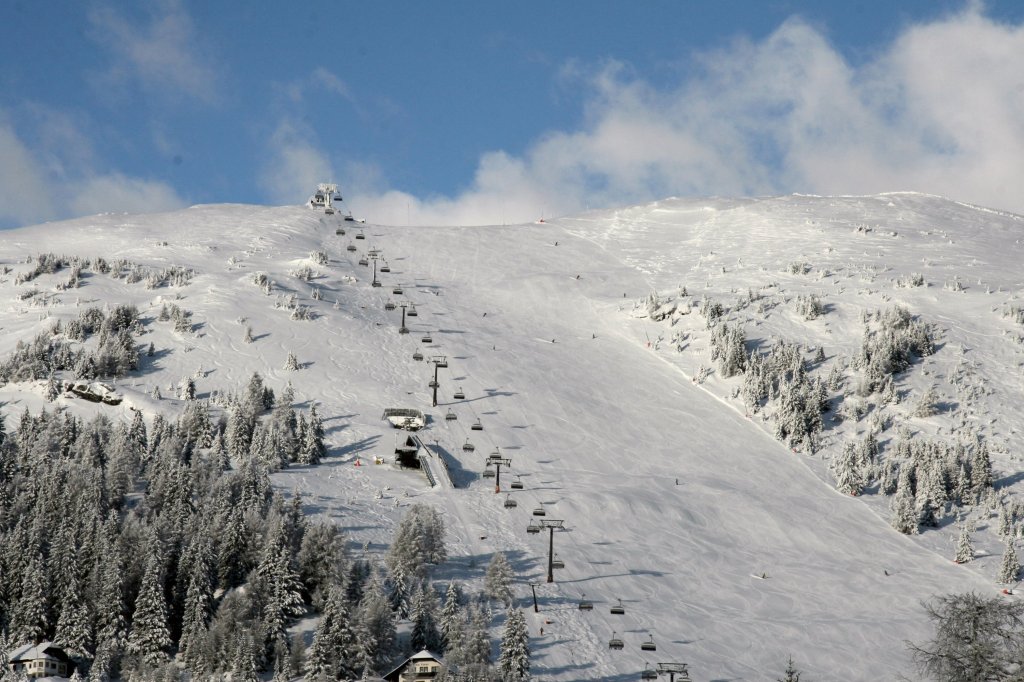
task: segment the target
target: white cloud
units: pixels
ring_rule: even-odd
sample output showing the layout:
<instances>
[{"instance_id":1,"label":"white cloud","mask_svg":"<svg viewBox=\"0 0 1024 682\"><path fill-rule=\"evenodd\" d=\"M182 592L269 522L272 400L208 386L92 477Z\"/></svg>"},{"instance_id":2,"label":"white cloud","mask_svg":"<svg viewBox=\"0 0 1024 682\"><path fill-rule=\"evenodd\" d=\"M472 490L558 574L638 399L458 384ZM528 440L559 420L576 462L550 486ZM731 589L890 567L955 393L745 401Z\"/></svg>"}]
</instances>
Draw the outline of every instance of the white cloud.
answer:
<instances>
[{"instance_id":1,"label":"white cloud","mask_svg":"<svg viewBox=\"0 0 1024 682\"><path fill-rule=\"evenodd\" d=\"M589 95L583 124L575 131L553 131L538 139L520 158L496 151L482 156L471 186L455 197L417 198L388 189L361 195L351 192L357 211L383 222L426 224L482 224L533 220L540 216L678 195L746 195L797 192L828 193L870 193L894 190L920 190L1024 213L1024 87L1024 27L993 22L977 4L960 13L907 28L895 41L866 64L850 64L813 26L792 18L761 42L740 40L697 58L694 73L671 88L657 89L618 64L607 64L585 80Z\"/></svg>"},{"instance_id":2,"label":"white cloud","mask_svg":"<svg viewBox=\"0 0 1024 682\"><path fill-rule=\"evenodd\" d=\"M180 208L188 204L169 186L163 182L130 177L114 172L106 172L95 168L90 144L68 117L39 108L36 112L41 132L39 145L28 144L14 127L5 120L0 111L0 227L31 224L49 220L110 211L149 212Z\"/></svg>"},{"instance_id":3,"label":"white cloud","mask_svg":"<svg viewBox=\"0 0 1024 682\"><path fill-rule=\"evenodd\" d=\"M278 127L269 140L271 156L261 172L260 182L272 201L285 204L297 204L306 201L318 183L331 180L334 176L331 165L324 153L316 147L317 136L306 127L286 119Z\"/></svg>"},{"instance_id":4,"label":"white cloud","mask_svg":"<svg viewBox=\"0 0 1024 682\"><path fill-rule=\"evenodd\" d=\"M133 79L149 91L159 93L180 92L209 103L217 99L217 79L213 68L202 60L191 19L179 0L165 0L144 6L152 8L148 24L136 26L109 6L97 6L88 15L92 38L114 54L115 62L104 80L118 82Z\"/></svg>"}]
</instances>

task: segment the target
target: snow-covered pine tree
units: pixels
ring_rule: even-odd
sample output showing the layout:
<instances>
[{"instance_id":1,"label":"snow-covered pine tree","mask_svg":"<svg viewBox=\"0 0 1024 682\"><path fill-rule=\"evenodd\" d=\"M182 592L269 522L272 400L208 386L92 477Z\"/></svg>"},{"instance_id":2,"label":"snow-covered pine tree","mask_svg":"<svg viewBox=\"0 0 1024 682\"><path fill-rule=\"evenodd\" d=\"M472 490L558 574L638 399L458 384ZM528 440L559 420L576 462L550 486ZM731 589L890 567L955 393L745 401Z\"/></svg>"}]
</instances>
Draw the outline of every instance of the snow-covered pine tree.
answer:
<instances>
[{"instance_id":1,"label":"snow-covered pine tree","mask_svg":"<svg viewBox=\"0 0 1024 682\"><path fill-rule=\"evenodd\" d=\"M45 639L50 627L49 602L48 603L49 576L41 550L33 555L24 572L21 585L20 596L13 609L9 627L11 641L15 644L34 644Z\"/></svg>"},{"instance_id":2,"label":"snow-covered pine tree","mask_svg":"<svg viewBox=\"0 0 1024 682\"><path fill-rule=\"evenodd\" d=\"M1006 548L1003 555L999 570L997 581L1001 584L1011 584L1017 582L1020 571L1020 566L1013 540L1006 542Z\"/></svg>"},{"instance_id":3,"label":"snow-covered pine tree","mask_svg":"<svg viewBox=\"0 0 1024 682\"><path fill-rule=\"evenodd\" d=\"M845 442L842 451L832 459L832 472L836 480L836 487L840 492L851 495L859 495L862 491L864 483L859 463L859 457L855 445L849 442Z\"/></svg>"},{"instance_id":4,"label":"snow-covered pine tree","mask_svg":"<svg viewBox=\"0 0 1024 682\"><path fill-rule=\"evenodd\" d=\"M284 365L284 369L288 371L296 371L300 368L296 357L293 353L289 352L286 361Z\"/></svg>"},{"instance_id":5,"label":"snow-covered pine tree","mask_svg":"<svg viewBox=\"0 0 1024 682\"><path fill-rule=\"evenodd\" d=\"M461 592L456 582L452 579L449 583L440 617L439 626L441 637L441 646L438 652L444 654L457 636L455 630L460 627L461 597Z\"/></svg>"},{"instance_id":6,"label":"snow-covered pine tree","mask_svg":"<svg viewBox=\"0 0 1024 682\"><path fill-rule=\"evenodd\" d=\"M359 605L357 621L357 638L364 667L379 671L390 661L394 651L396 636L394 617L381 581L377 579L372 579Z\"/></svg>"},{"instance_id":7,"label":"snow-covered pine tree","mask_svg":"<svg viewBox=\"0 0 1024 682\"><path fill-rule=\"evenodd\" d=\"M918 520L918 515L914 506L914 501L912 497L902 492L897 492L890 505L892 516L889 524L896 530L901 533L909 535L915 535L919 533Z\"/></svg>"},{"instance_id":8,"label":"snow-covered pine tree","mask_svg":"<svg viewBox=\"0 0 1024 682\"><path fill-rule=\"evenodd\" d=\"M521 682L529 679L530 662L529 635L526 620L521 610L512 608L508 611L502 639L498 665L503 680L507 682Z\"/></svg>"},{"instance_id":9,"label":"snow-covered pine tree","mask_svg":"<svg viewBox=\"0 0 1024 682\"><path fill-rule=\"evenodd\" d=\"M496 552L492 557L485 574L484 585L484 591L490 598L498 600L507 605L511 603L513 596L511 586L514 579L514 572L503 552Z\"/></svg>"},{"instance_id":10,"label":"snow-covered pine tree","mask_svg":"<svg viewBox=\"0 0 1024 682\"><path fill-rule=\"evenodd\" d=\"M437 594L431 586L425 581L421 581L414 592L410 617L412 628L410 639L411 648L415 651L425 649L433 651L439 650L441 643L441 637L438 627L439 607Z\"/></svg>"},{"instance_id":11,"label":"snow-covered pine tree","mask_svg":"<svg viewBox=\"0 0 1024 682\"><path fill-rule=\"evenodd\" d=\"M960 564L969 562L973 559L974 555L969 532L966 525L961 525L957 546L955 562Z\"/></svg>"},{"instance_id":12,"label":"snow-covered pine tree","mask_svg":"<svg viewBox=\"0 0 1024 682\"><path fill-rule=\"evenodd\" d=\"M136 656L147 664L153 666L159 665L168 659L169 650L172 645L168 624L168 608L164 592L163 579L163 560L158 538L153 537L151 541L139 593L135 603L135 608L127 643L127 652Z\"/></svg>"},{"instance_id":13,"label":"snow-covered pine tree","mask_svg":"<svg viewBox=\"0 0 1024 682\"><path fill-rule=\"evenodd\" d=\"M786 669L784 673L784 678L778 679L778 682L799 682L801 674L795 665L792 656L789 656Z\"/></svg>"},{"instance_id":14,"label":"snow-covered pine tree","mask_svg":"<svg viewBox=\"0 0 1024 682\"><path fill-rule=\"evenodd\" d=\"M249 344L254 343L253 331L251 326L247 326L243 338L243 342Z\"/></svg>"}]
</instances>

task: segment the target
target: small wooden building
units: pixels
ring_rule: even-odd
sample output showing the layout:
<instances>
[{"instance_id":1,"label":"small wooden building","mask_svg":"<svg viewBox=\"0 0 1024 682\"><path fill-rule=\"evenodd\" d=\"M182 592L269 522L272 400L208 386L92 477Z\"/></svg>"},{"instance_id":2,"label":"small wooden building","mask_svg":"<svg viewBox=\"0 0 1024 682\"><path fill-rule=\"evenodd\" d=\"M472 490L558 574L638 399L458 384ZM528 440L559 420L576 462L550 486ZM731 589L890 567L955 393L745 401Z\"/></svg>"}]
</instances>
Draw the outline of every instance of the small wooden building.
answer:
<instances>
[{"instance_id":1,"label":"small wooden building","mask_svg":"<svg viewBox=\"0 0 1024 682\"><path fill-rule=\"evenodd\" d=\"M427 650L422 650L408 658L390 672L383 676L387 682L433 682L447 667L440 656Z\"/></svg>"},{"instance_id":2,"label":"small wooden building","mask_svg":"<svg viewBox=\"0 0 1024 682\"><path fill-rule=\"evenodd\" d=\"M52 642L46 641L37 644L26 644L8 653L8 668L15 673L22 671L30 678L57 677L67 678L71 676L75 666L64 649Z\"/></svg>"}]
</instances>

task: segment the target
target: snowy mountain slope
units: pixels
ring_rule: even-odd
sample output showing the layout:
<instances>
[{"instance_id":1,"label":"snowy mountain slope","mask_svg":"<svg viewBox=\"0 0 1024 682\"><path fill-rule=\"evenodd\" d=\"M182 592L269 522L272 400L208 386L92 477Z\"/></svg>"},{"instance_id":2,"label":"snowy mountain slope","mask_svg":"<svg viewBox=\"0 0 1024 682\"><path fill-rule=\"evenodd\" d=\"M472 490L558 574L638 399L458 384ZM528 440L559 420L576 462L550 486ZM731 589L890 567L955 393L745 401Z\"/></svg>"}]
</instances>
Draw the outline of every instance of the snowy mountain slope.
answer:
<instances>
[{"instance_id":1,"label":"snowy mountain slope","mask_svg":"<svg viewBox=\"0 0 1024 682\"><path fill-rule=\"evenodd\" d=\"M825 348L830 358L853 355L860 343L860 313L900 303L940 328L940 349L900 380L911 393L933 383L952 408L929 419L906 417L906 424L931 435L971 426L995 445L996 470L1012 480L1019 435L1019 325L1002 316L1019 290L1019 219L919 194L857 198L784 197L761 200L675 201L525 226L469 228L364 227L366 239L356 241L352 224L297 207L209 206L150 216L110 215L16 230L0 235L0 261L13 270L2 278L0 356L60 319L73 319L84 305L130 301L154 319L167 301L192 311L195 332L183 334L160 322L141 340L157 348L138 375L117 382L126 402L114 409L63 397L57 403L75 410L177 410L176 387L183 377L194 376L200 394L237 390L258 370L276 391L291 380L300 401L315 401L325 418L332 458L320 468L286 470L275 477L282 488L301 490L310 510L330 514L348 528L354 547L380 554L404 505L420 500L441 506L449 520L451 559L437 577L479 578L492 552L505 551L523 582L516 592L526 607L535 581L541 613L530 615L534 672L539 679L634 679L647 661L687 661L694 679L763 679L780 674L790 653L810 679L887 679L912 670L902 641L928 636L921 599L952 591L991 592L1000 548L979 511L977 547L995 555L963 567L952 564L951 528L910 539L890 529L882 496L855 499L834 491L824 462L843 437L863 427L848 422L827 430L819 456L794 455L730 396L736 380L691 381L700 366L712 367L703 319L696 313L678 317L675 327L636 317L635 301L655 291L731 302L755 288L773 305L762 312L730 310L730 321L747 314L747 339L753 343L777 337ZM24 257L44 252L126 259L150 269L179 265L196 270L187 286L157 288L90 273L76 290L55 291L63 271L18 285L13 277L32 268ZM384 407L419 407L432 418L423 442L442 452L458 488L428 488L422 475L371 464L373 455L390 461L396 435L380 417ZM506 510L490 479L480 478L486 457L498 447L524 483L516 508ZM566 566L546 585L547 534L527 535L533 509L541 507L568 528L554 533L555 550ZM26 406L43 407L40 387L11 384L0 390L8 422ZM806 322L791 309L793 296L814 292L829 306L825 316ZM356 263L369 247L381 249L392 270L373 289L370 270ZM412 359L415 350L450 360L440 372L439 406L430 407L431 365ZM397 334L401 311L384 311L387 299L417 305L408 336ZM293 293L316 317L293 321L285 302ZM896 288L894 281L922 272L928 287ZM688 332L686 349L678 353L666 339L680 329ZM269 297L252 280L258 272L275 281ZM623 652L606 649L613 630L627 641ZM305 265L320 273L308 283L291 275ZM575 608L582 593L596 604L590 613ZM657 653L639 651L649 634L658 645ZM626 614L614 617L607 609L621 598ZM318 249L328 254L326 266L309 259ZM292 352L302 369L282 369ZM792 263L807 263L807 274L792 274ZM472 455L461 450L468 437L477 447ZM243 342L249 326L256 342Z\"/></svg>"}]
</instances>

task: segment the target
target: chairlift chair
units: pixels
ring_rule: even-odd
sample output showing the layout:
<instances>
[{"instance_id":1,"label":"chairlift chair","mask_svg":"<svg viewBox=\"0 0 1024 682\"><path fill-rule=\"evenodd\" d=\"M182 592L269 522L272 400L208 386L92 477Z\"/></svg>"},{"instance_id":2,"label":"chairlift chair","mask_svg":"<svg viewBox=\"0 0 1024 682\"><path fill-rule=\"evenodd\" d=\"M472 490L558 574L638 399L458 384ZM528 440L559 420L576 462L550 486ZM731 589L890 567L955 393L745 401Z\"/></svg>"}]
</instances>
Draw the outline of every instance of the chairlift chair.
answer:
<instances>
[{"instance_id":1,"label":"chairlift chair","mask_svg":"<svg viewBox=\"0 0 1024 682\"><path fill-rule=\"evenodd\" d=\"M393 301L389 300L385 303L385 310L390 311L392 311L396 309L396 305Z\"/></svg>"},{"instance_id":2,"label":"chairlift chair","mask_svg":"<svg viewBox=\"0 0 1024 682\"><path fill-rule=\"evenodd\" d=\"M447 360L445 356L441 356L440 359L435 360L436 366L440 368L448 368L448 364Z\"/></svg>"},{"instance_id":3,"label":"chairlift chair","mask_svg":"<svg viewBox=\"0 0 1024 682\"><path fill-rule=\"evenodd\" d=\"M541 526L531 521L528 525L527 529L527 533L532 534L538 534L541 530Z\"/></svg>"},{"instance_id":4,"label":"chairlift chair","mask_svg":"<svg viewBox=\"0 0 1024 682\"><path fill-rule=\"evenodd\" d=\"M445 415L445 420L448 421L454 421L458 418L456 414L450 408Z\"/></svg>"},{"instance_id":5,"label":"chairlift chair","mask_svg":"<svg viewBox=\"0 0 1024 682\"><path fill-rule=\"evenodd\" d=\"M416 361L422 361L424 356L423 355L423 354L418 351L415 351L412 357Z\"/></svg>"},{"instance_id":6,"label":"chairlift chair","mask_svg":"<svg viewBox=\"0 0 1024 682\"><path fill-rule=\"evenodd\" d=\"M414 305L410 305L409 309L408 310L408 316L412 317L416 317L419 315L418 314Z\"/></svg>"},{"instance_id":7,"label":"chairlift chair","mask_svg":"<svg viewBox=\"0 0 1024 682\"><path fill-rule=\"evenodd\" d=\"M465 395L461 387L459 387L459 389L454 393L453 398L457 400L463 400L465 399Z\"/></svg>"},{"instance_id":8,"label":"chairlift chair","mask_svg":"<svg viewBox=\"0 0 1024 682\"><path fill-rule=\"evenodd\" d=\"M357 248L354 244L348 244L346 248L348 252L354 252L358 249Z\"/></svg>"},{"instance_id":9,"label":"chairlift chair","mask_svg":"<svg viewBox=\"0 0 1024 682\"><path fill-rule=\"evenodd\" d=\"M355 239L360 240L365 240L365 234L361 231L355 235Z\"/></svg>"},{"instance_id":10,"label":"chairlift chair","mask_svg":"<svg viewBox=\"0 0 1024 682\"><path fill-rule=\"evenodd\" d=\"M428 383L428 387L432 389L440 387L439 386L439 382L435 381L436 380L432 380Z\"/></svg>"},{"instance_id":11,"label":"chairlift chair","mask_svg":"<svg viewBox=\"0 0 1024 682\"><path fill-rule=\"evenodd\" d=\"M517 501L509 496L507 495L504 501L504 508L513 508L517 507Z\"/></svg>"},{"instance_id":12,"label":"chairlift chair","mask_svg":"<svg viewBox=\"0 0 1024 682\"><path fill-rule=\"evenodd\" d=\"M488 468L483 471L482 477L483 475L483 478L488 478L488 479L497 477L496 476L496 472L492 469Z\"/></svg>"},{"instance_id":13,"label":"chairlift chair","mask_svg":"<svg viewBox=\"0 0 1024 682\"><path fill-rule=\"evenodd\" d=\"M641 680L654 680L658 679L658 673L654 670L649 668L645 668L641 673Z\"/></svg>"},{"instance_id":14,"label":"chairlift chair","mask_svg":"<svg viewBox=\"0 0 1024 682\"><path fill-rule=\"evenodd\" d=\"M433 342L431 337L430 334L426 334L421 339L422 343L424 343L429 344Z\"/></svg>"},{"instance_id":15,"label":"chairlift chair","mask_svg":"<svg viewBox=\"0 0 1024 682\"><path fill-rule=\"evenodd\" d=\"M336 228L336 235L345 236L346 232L344 228L338 227L340 228Z\"/></svg>"},{"instance_id":16,"label":"chairlift chair","mask_svg":"<svg viewBox=\"0 0 1024 682\"><path fill-rule=\"evenodd\" d=\"M371 286L375 288L378 288L382 286L382 283L375 279L371 282Z\"/></svg>"},{"instance_id":17,"label":"chairlift chair","mask_svg":"<svg viewBox=\"0 0 1024 682\"><path fill-rule=\"evenodd\" d=\"M592 611L594 607L593 602L585 599L585 594L583 594L579 603L578 608L581 611Z\"/></svg>"},{"instance_id":18,"label":"chairlift chair","mask_svg":"<svg viewBox=\"0 0 1024 682\"><path fill-rule=\"evenodd\" d=\"M401 295L403 294L403 290L399 285L398 287L394 287L393 292L394 295Z\"/></svg>"},{"instance_id":19,"label":"chairlift chair","mask_svg":"<svg viewBox=\"0 0 1024 682\"><path fill-rule=\"evenodd\" d=\"M622 650L624 647L624 643L622 639L617 637L615 632L613 630L613 635L608 644L610 650Z\"/></svg>"},{"instance_id":20,"label":"chairlift chair","mask_svg":"<svg viewBox=\"0 0 1024 682\"><path fill-rule=\"evenodd\" d=\"M511 483L510 488L514 490L520 490L524 489L524 485L521 480L520 481L517 475L517 479Z\"/></svg>"},{"instance_id":21,"label":"chairlift chair","mask_svg":"<svg viewBox=\"0 0 1024 682\"><path fill-rule=\"evenodd\" d=\"M475 445L468 440L463 444L462 449L465 452L475 452Z\"/></svg>"},{"instance_id":22,"label":"chairlift chair","mask_svg":"<svg viewBox=\"0 0 1024 682\"><path fill-rule=\"evenodd\" d=\"M557 557L557 554L556 557L552 559L551 564L551 569L564 569L565 567L564 561Z\"/></svg>"},{"instance_id":23,"label":"chairlift chair","mask_svg":"<svg viewBox=\"0 0 1024 682\"><path fill-rule=\"evenodd\" d=\"M401 334L408 334L410 333L408 328L404 326L400 327L399 332Z\"/></svg>"},{"instance_id":24,"label":"chairlift chair","mask_svg":"<svg viewBox=\"0 0 1024 682\"><path fill-rule=\"evenodd\" d=\"M478 418L471 426L471 430L478 431L482 431L483 427Z\"/></svg>"},{"instance_id":25,"label":"chairlift chair","mask_svg":"<svg viewBox=\"0 0 1024 682\"><path fill-rule=\"evenodd\" d=\"M330 207L326 207L324 213L327 215L332 215L335 213L334 209Z\"/></svg>"},{"instance_id":26,"label":"chairlift chair","mask_svg":"<svg viewBox=\"0 0 1024 682\"><path fill-rule=\"evenodd\" d=\"M542 507L538 507L533 510L532 514L535 516L541 517L546 516L546 510Z\"/></svg>"},{"instance_id":27,"label":"chairlift chair","mask_svg":"<svg viewBox=\"0 0 1024 682\"><path fill-rule=\"evenodd\" d=\"M641 645L641 651L656 651L657 649L656 645L653 640L653 635L649 635L650 638L649 641L643 642Z\"/></svg>"},{"instance_id":28,"label":"chairlift chair","mask_svg":"<svg viewBox=\"0 0 1024 682\"><path fill-rule=\"evenodd\" d=\"M368 261L365 257L359 259L358 264L361 266L368 266Z\"/></svg>"},{"instance_id":29,"label":"chairlift chair","mask_svg":"<svg viewBox=\"0 0 1024 682\"><path fill-rule=\"evenodd\" d=\"M386 262L384 262L381 266L380 268L380 272L384 273L388 273L390 272L390 268Z\"/></svg>"},{"instance_id":30,"label":"chairlift chair","mask_svg":"<svg viewBox=\"0 0 1024 682\"><path fill-rule=\"evenodd\" d=\"M625 611L620 598L617 605L611 607L609 612L613 615L624 615Z\"/></svg>"}]
</instances>

